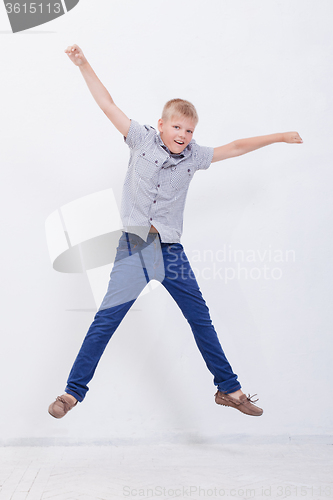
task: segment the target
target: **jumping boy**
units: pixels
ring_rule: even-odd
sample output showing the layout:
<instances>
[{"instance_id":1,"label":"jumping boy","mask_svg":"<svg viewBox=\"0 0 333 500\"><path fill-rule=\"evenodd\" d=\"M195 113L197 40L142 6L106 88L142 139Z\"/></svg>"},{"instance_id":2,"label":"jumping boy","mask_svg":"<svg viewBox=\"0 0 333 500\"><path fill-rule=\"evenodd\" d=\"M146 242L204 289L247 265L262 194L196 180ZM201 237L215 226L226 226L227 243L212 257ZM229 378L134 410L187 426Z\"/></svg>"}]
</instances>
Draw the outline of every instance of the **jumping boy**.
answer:
<instances>
[{"instance_id":1,"label":"jumping boy","mask_svg":"<svg viewBox=\"0 0 333 500\"><path fill-rule=\"evenodd\" d=\"M167 103L158 122L159 135L153 127L140 125L126 116L115 104L109 93L97 77L78 45L68 46L65 51L73 63L78 66L94 99L106 115L123 136L130 149L130 161L124 184L121 209L123 229L109 283L107 292L82 345L69 376L64 394L58 397L49 407L49 413L56 418L61 418L78 403L83 401L98 363L110 338L147 283L152 279L160 281L177 303L191 327L196 342L218 389L215 395L215 403L235 408L248 415L260 416L264 411L255 405L250 396L246 396L222 349L205 303L190 265L180 241L182 230L185 201L190 181L197 170L206 169L214 162L241 155L276 142L303 143L297 132L280 133L238 140L217 148L198 146L192 137L199 118L194 107L189 101L175 99Z\"/></svg>"}]
</instances>

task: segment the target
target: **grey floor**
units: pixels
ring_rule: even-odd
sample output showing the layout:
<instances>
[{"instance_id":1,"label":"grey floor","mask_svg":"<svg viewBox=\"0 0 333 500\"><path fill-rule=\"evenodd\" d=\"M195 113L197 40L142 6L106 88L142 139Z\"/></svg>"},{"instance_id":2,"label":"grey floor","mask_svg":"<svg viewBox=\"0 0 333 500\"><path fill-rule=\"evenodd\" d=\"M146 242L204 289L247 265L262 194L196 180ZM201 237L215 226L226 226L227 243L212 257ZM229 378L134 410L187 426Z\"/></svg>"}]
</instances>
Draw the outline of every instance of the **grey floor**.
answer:
<instances>
[{"instance_id":1,"label":"grey floor","mask_svg":"<svg viewBox=\"0 0 333 500\"><path fill-rule=\"evenodd\" d=\"M216 442L153 444L140 443L70 446L5 446L0 448L0 500L96 500L148 498L161 499L176 498L189 499L216 498L227 498L248 499L253 498L325 500L333 497L333 437L326 436L270 438L232 437L220 438Z\"/></svg>"}]
</instances>

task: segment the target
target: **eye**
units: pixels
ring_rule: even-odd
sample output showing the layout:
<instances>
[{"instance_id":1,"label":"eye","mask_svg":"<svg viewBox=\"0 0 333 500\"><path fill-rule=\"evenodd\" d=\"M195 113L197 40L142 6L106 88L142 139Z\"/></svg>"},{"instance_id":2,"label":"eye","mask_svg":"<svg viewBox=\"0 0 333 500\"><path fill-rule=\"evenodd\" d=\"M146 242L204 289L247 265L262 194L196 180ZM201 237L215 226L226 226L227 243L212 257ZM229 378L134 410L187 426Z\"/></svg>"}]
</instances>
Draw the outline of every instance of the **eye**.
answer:
<instances>
[{"instance_id":1,"label":"eye","mask_svg":"<svg viewBox=\"0 0 333 500\"><path fill-rule=\"evenodd\" d=\"M188 133L193 134L193 131L191 130L187 130Z\"/></svg>"},{"instance_id":2,"label":"eye","mask_svg":"<svg viewBox=\"0 0 333 500\"><path fill-rule=\"evenodd\" d=\"M176 125L175 124L174 128L179 129L180 127Z\"/></svg>"}]
</instances>

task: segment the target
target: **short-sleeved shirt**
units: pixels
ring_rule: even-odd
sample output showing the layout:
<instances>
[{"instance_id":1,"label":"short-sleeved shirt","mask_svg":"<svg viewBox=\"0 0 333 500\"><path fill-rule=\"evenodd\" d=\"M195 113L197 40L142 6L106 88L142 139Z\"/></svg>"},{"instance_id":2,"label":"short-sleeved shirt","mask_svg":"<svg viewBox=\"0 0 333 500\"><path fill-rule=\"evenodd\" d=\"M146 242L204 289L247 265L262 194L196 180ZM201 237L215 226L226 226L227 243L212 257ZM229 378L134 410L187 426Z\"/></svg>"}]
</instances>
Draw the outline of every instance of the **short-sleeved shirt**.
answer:
<instances>
[{"instance_id":1,"label":"short-sleeved shirt","mask_svg":"<svg viewBox=\"0 0 333 500\"><path fill-rule=\"evenodd\" d=\"M131 119L131 124L125 141L130 149L130 157L128 169L124 184L122 197L121 212L122 223L125 231L135 233L146 241L151 225L156 228L163 243L179 243L183 228L183 216L186 198L189 186L195 172L200 169L206 169L210 166L213 156L214 148L198 146L193 138L181 154L172 154L164 144L160 136L154 128L148 125L142 125Z\"/></svg>"}]
</instances>

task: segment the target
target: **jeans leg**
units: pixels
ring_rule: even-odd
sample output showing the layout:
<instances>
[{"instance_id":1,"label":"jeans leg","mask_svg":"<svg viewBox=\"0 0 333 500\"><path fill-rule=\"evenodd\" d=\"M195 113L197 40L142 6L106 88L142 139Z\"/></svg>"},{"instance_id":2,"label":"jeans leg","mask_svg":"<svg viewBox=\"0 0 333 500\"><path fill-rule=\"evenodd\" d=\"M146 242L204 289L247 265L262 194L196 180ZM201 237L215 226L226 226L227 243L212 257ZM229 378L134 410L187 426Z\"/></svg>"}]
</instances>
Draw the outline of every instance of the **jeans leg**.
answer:
<instances>
[{"instance_id":1,"label":"jeans leg","mask_svg":"<svg viewBox=\"0 0 333 500\"><path fill-rule=\"evenodd\" d=\"M67 380L66 393L71 394L77 399L82 402L88 390L88 384L94 374L99 361L111 337L134 302L146 285L149 279L141 253L142 249L146 249L145 256L148 266L150 254L153 250L153 245L146 243L137 236L124 233L120 239L114 266L112 270L106 295L87 333Z\"/></svg>"},{"instance_id":2,"label":"jeans leg","mask_svg":"<svg viewBox=\"0 0 333 500\"><path fill-rule=\"evenodd\" d=\"M97 365L111 337L130 308L135 301L135 299L124 304L101 310L96 313L94 320L88 331L69 375L65 392L72 395L81 402L82 402L88 390L87 385L94 375Z\"/></svg>"},{"instance_id":3,"label":"jeans leg","mask_svg":"<svg viewBox=\"0 0 333 500\"><path fill-rule=\"evenodd\" d=\"M191 327L197 345L205 361L208 368L214 377L214 383L220 391L229 393L238 390L241 386L226 357L223 351L216 332L211 320L208 308L204 300L188 260L181 244L162 244L165 270L165 277L162 283L177 303Z\"/></svg>"}]
</instances>

